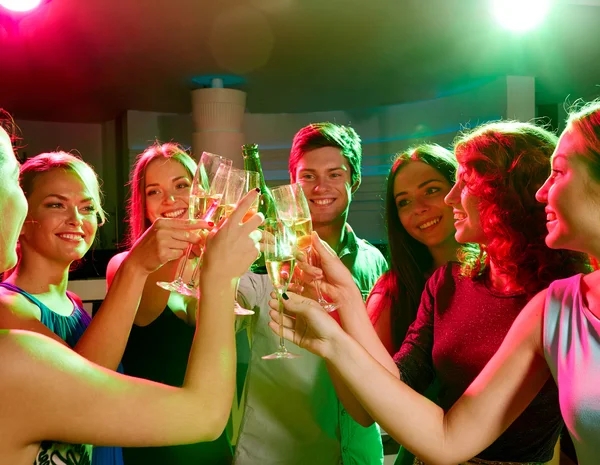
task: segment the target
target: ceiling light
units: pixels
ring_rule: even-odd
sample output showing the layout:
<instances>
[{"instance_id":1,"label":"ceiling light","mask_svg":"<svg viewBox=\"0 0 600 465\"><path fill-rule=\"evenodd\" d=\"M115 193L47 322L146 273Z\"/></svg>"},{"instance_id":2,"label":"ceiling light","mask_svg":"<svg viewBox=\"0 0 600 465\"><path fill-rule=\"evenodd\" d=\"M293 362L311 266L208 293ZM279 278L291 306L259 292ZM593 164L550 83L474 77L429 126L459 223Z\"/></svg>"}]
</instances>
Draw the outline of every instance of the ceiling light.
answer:
<instances>
[{"instance_id":1,"label":"ceiling light","mask_svg":"<svg viewBox=\"0 0 600 465\"><path fill-rule=\"evenodd\" d=\"M493 9L497 19L501 25L508 29L519 32L530 30L539 25L545 17L550 8L550 0L492 0Z\"/></svg>"},{"instance_id":2,"label":"ceiling light","mask_svg":"<svg viewBox=\"0 0 600 465\"><path fill-rule=\"evenodd\" d=\"M43 0L0 0L0 6L12 11L17 12L25 12L33 10L41 4Z\"/></svg>"}]
</instances>

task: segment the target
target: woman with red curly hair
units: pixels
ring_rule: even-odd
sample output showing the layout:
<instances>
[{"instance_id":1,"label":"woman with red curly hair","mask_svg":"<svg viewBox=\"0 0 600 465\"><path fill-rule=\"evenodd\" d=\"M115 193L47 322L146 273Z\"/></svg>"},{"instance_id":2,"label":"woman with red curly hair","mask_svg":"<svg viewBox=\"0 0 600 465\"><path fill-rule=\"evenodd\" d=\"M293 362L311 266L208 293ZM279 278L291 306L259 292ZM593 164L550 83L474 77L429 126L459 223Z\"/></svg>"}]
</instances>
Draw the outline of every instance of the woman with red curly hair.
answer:
<instances>
[{"instance_id":1,"label":"woman with red curly hair","mask_svg":"<svg viewBox=\"0 0 600 465\"><path fill-rule=\"evenodd\" d=\"M534 295L554 281L588 269L583 254L548 248L544 243L546 232L544 206L536 201L535 196L550 172L549 161L557 140L556 136L532 124L513 122L497 122L484 125L461 137L454 147L459 165L456 184L445 200L453 208L457 242L480 244L477 253L465 248L458 262L440 267L427 282L416 318L392 364L371 337L366 344L367 336L352 336L389 371L416 391L423 393L436 376L441 385L437 403L445 411L449 410L483 369L499 347L521 310ZM557 387L550 379L521 415L496 441L467 463L479 464L500 463L540 464L550 462L563 424L559 408ZM346 393L339 393L349 412L364 426L374 421L367 411ZM323 283L329 296L341 295L341 270L326 270L327 260L323 265L328 284ZM358 312L352 298L339 301L342 322ZM305 346L310 343L305 334L302 342Z\"/></svg>"}]
</instances>

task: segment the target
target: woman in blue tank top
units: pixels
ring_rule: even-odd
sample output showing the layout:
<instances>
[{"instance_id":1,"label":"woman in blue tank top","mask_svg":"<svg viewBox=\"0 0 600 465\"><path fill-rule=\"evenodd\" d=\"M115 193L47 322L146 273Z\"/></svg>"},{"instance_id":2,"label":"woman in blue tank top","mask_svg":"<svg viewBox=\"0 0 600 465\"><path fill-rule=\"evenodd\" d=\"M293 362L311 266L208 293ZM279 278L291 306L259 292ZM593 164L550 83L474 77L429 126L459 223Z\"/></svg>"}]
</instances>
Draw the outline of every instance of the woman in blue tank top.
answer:
<instances>
[{"instance_id":1,"label":"woman in blue tank top","mask_svg":"<svg viewBox=\"0 0 600 465\"><path fill-rule=\"evenodd\" d=\"M113 370L122 370L119 365L136 310L142 283L147 275L161 264L160 252L167 247L156 248L154 242L141 240L137 245L137 249L118 277L115 290L103 303L98 313L97 324L86 337L82 337L91 320L77 296L67 291L68 273L73 262L81 259L93 244L98 226L104 222L105 216L100 203L100 193L98 179L92 168L79 158L64 152L43 153L26 161L20 169L20 181L28 202L28 214L19 239L19 261L0 286L0 327L32 330L64 341L73 349L90 360ZM93 448L93 465L123 465L121 449L112 447Z\"/></svg>"},{"instance_id":2,"label":"woman in blue tank top","mask_svg":"<svg viewBox=\"0 0 600 465\"><path fill-rule=\"evenodd\" d=\"M242 224L242 219L257 195L253 191L244 199L226 222L208 238L210 249L205 255L202 283L206 290L199 307L198 328L192 346L188 368L181 389L124 376L94 364L67 348L64 342L32 316L19 319L18 311L10 323L18 323L20 328L31 327L36 332L8 329L0 329L0 396L3 400L0 412L0 463L21 464L89 464L89 455L82 444L92 443L137 446L159 446L210 440L218 436L226 424L233 396L235 364L234 314L231 310L236 290L232 284L257 257L258 226L262 219L258 214ZM27 213L27 202L18 182L19 166L11 147L11 139L4 127L15 127L0 109L0 263L0 274L17 264L16 244ZM146 249L142 256L161 256L162 261L175 260L182 256L189 244L198 242L198 236L187 231L208 228L206 222L182 220L158 221L135 246L134 250ZM107 298L127 307L129 298L138 300L145 280L119 273ZM102 335L107 323L96 317L74 348L82 351L81 343L97 328ZM55 331L65 330L76 336L78 326L59 321ZM46 305L37 293L29 302L41 313ZM15 298L30 299L20 292L5 288ZM76 304L68 298L72 316L77 314ZM118 286L123 276L130 278L124 286ZM10 308L3 308L3 316L7 319ZM150 260L138 262L150 268ZM41 335L37 332L47 332L52 338ZM54 442L43 440L52 437ZM32 284L25 282L22 288Z\"/></svg>"}]
</instances>

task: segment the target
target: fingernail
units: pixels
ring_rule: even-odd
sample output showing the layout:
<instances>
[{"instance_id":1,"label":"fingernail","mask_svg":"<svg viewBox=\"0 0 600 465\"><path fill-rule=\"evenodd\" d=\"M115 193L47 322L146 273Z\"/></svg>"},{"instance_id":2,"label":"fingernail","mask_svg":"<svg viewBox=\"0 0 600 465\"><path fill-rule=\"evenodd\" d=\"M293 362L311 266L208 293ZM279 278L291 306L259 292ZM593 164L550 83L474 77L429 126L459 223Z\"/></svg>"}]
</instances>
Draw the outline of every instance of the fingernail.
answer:
<instances>
[{"instance_id":1,"label":"fingernail","mask_svg":"<svg viewBox=\"0 0 600 465\"><path fill-rule=\"evenodd\" d=\"M214 222L208 222L208 224L210 227L214 227Z\"/></svg>"},{"instance_id":2,"label":"fingernail","mask_svg":"<svg viewBox=\"0 0 600 465\"><path fill-rule=\"evenodd\" d=\"M289 298L286 293L284 293L283 292L282 297L284 300L289 300Z\"/></svg>"},{"instance_id":3,"label":"fingernail","mask_svg":"<svg viewBox=\"0 0 600 465\"><path fill-rule=\"evenodd\" d=\"M261 191L261 190L258 186L256 189L255 187L255 191L258 193L262 192Z\"/></svg>"}]
</instances>

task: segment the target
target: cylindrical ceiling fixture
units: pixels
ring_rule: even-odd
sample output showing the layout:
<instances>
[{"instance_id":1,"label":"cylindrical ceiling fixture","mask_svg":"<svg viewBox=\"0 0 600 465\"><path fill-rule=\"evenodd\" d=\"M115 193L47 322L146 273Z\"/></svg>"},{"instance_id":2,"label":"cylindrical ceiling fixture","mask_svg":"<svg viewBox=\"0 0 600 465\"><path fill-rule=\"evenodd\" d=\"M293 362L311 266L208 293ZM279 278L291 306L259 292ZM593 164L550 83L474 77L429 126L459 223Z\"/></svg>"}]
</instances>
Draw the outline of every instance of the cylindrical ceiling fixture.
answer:
<instances>
[{"instance_id":1,"label":"cylindrical ceiling fixture","mask_svg":"<svg viewBox=\"0 0 600 465\"><path fill-rule=\"evenodd\" d=\"M192 103L194 131L192 141L192 149L196 159L204 151L224 156L233 160L238 167L242 166L241 146L246 142L243 128L246 99L246 93L240 90L223 87L223 79L214 77L211 81L212 87L192 91Z\"/></svg>"}]
</instances>

